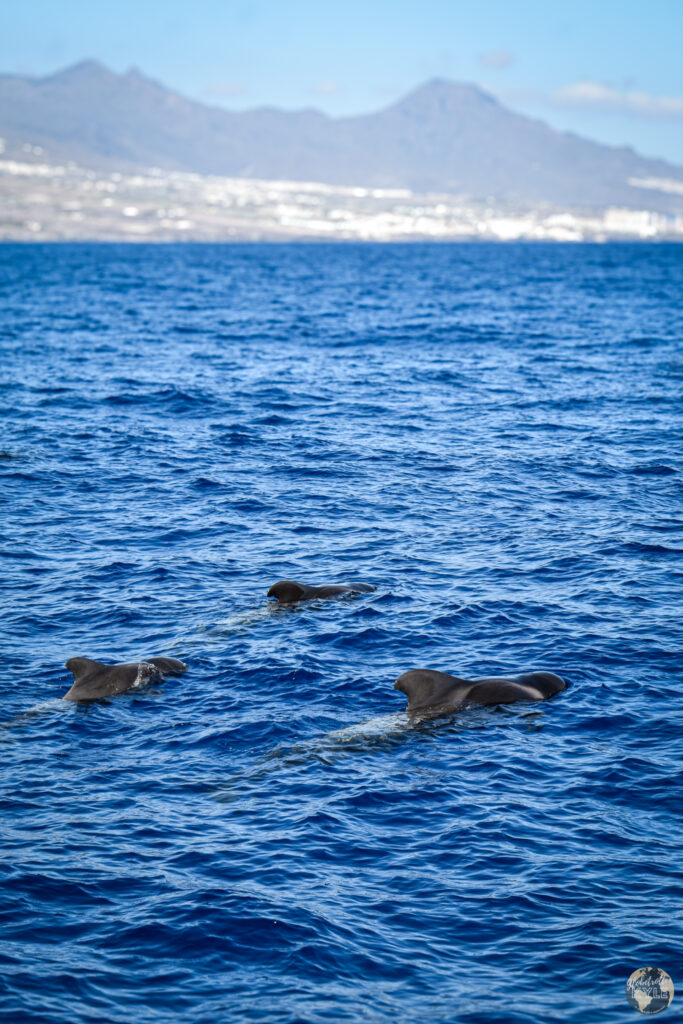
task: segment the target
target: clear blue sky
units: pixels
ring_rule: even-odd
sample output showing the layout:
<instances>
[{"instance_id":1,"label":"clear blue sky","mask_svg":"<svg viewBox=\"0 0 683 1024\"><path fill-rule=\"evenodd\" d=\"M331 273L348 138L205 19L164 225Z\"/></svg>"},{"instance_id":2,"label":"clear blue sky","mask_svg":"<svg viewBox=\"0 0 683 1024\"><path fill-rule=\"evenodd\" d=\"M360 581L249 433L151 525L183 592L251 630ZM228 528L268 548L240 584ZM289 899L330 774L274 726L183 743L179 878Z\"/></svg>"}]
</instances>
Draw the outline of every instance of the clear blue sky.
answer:
<instances>
[{"instance_id":1,"label":"clear blue sky","mask_svg":"<svg viewBox=\"0 0 683 1024\"><path fill-rule=\"evenodd\" d=\"M683 163L683 0L373 0L93 0L3 0L0 15L0 71L43 75L85 58L96 58L118 72L134 66L187 96L235 109L271 104L290 109L313 106L335 115L358 113L383 107L426 80L439 76L481 84L514 109L542 118L557 127L612 144L630 144L642 152Z\"/></svg>"}]
</instances>

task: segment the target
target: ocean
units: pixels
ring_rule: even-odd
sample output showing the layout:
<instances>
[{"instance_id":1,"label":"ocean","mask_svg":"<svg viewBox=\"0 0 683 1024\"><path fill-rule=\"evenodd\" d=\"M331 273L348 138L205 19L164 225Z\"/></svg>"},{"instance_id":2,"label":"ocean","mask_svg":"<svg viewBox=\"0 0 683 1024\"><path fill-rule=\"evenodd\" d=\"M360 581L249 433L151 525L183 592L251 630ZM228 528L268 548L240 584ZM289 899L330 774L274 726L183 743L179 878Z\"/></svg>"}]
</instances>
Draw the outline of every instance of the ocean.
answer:
<instances>
[{"instance_id":1,"label":"ocean","mask_svg":"<svg viewBox=\"0 0 683 1024\"><path fill-rule=\"evenodd\" d=\"M219 1021L288 1024L619 1022L636 1019L623 990L633 969L660 966L683 992L681 735L683 534L683 246L661 244L339 244L0 245L1 341L0 479L3 622L0 673L0 1013L10 1024L215 1024ZM411 722L393 681L415 666L471 677L546 668L565 677L569 688L547 702L471 708L449 717ZM74 704L60 700L73 681L63 663L73 655L118 663L155 655L183 658L186 674L102 701ZM265 595L278 578L312 583L368 581L375 592L278 608ZM666 1020L682 1020L678 996Z\"/></svg>"}]
</instances>

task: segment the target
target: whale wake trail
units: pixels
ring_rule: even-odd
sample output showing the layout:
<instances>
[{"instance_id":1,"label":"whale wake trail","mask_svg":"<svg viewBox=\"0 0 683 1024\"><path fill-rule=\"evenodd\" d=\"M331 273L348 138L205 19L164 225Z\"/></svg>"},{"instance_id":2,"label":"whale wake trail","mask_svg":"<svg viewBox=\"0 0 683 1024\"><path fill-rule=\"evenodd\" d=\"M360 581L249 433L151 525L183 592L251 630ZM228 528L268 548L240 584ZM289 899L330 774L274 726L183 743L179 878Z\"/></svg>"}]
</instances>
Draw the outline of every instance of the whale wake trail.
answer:
<instances>
[{"instance_id":1,"label":"whale wake trail","mask_svg":"<svg viewBox=\"0 0 683 1024\"><path fill-rule=\"evenodd\" d=\"M397 712L377 716L295 744L287 748L277 747L262 757L254 764L234 774L229 785L214 793L214 799L220 802L231 802L247 786L259 782L270 774L302 768L314 761L328 766L334 764L340 756L371 751L375 747L400 741L404 735L417 727L404 712Z\"/></svg>"}]
</instances>

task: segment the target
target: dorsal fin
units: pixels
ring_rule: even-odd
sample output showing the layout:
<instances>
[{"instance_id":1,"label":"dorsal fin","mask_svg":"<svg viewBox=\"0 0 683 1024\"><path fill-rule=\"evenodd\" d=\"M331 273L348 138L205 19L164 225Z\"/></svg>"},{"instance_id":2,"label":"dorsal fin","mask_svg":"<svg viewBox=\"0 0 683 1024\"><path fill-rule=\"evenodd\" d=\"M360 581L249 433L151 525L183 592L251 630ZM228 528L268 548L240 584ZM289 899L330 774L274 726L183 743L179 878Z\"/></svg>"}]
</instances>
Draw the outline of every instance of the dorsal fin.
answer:
<instances>
[{"instance_id":1,"label":"dorsal fin","mask_svg":"<svg viewBox=\"0 0 683 1024\"><path fill-rule=\"evenodd\" d=\"M267 596L276 598L279 603L291 603L300 600L309 588L294 581L288 580L283 580L273 585L269 590Z\"/></svg>"},{"instance_id":2,"label":"dorsal fin","mask_svg":"<svg viewBox=\"0 0 683 1024\"><path fill-rule=\"evenodd\" d=\"M92 672L96 670L106 669L108 666L94 660L82 657L76 657L70 659L66 662L65 667L72 672L76 683L82 678L88 675Z\"/></svg>"},{"instance_id":3,"label":"dorsal fin","mask_svg":"<svg viewBox=\"0 0 683 1024\"><path fill-rule=\"evenodd\" d=\"M463 699L472 685L471 682L445 673L426 669L416 669L403 673L397 680L393 687L404 693L408 699L408 710L436 706L446 703L450 699L459 699L461 690Z\"/></svg>"}]
</instances>

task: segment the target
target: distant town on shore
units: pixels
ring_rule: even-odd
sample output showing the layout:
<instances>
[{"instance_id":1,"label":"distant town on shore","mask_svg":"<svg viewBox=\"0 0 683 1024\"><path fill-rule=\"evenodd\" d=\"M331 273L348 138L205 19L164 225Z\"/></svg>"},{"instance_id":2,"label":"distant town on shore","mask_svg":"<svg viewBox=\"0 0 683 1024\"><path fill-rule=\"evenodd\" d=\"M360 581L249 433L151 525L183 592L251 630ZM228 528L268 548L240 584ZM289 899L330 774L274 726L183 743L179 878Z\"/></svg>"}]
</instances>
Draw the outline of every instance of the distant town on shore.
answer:
<instances>
[{"instance_id":1,"label":"distant town on shore","mask_svg":"<svg viewBox=\"0 0 683 1024\"><path fill-rule=\"evenodd\" d=\"M335 119L312 110L285 112L270 108L237 113L187 100L135 71L120 75L90 60L46 78L0 75L0 238L7 240L171 240L345 239L386 241L417 239L601 241L611 239L683 240L683 167L645 157L626 147L609 147L565 133L511 111L476 86L438 80L425 84L397 103L375 114Z\"/></svg>"}]
</instances>

